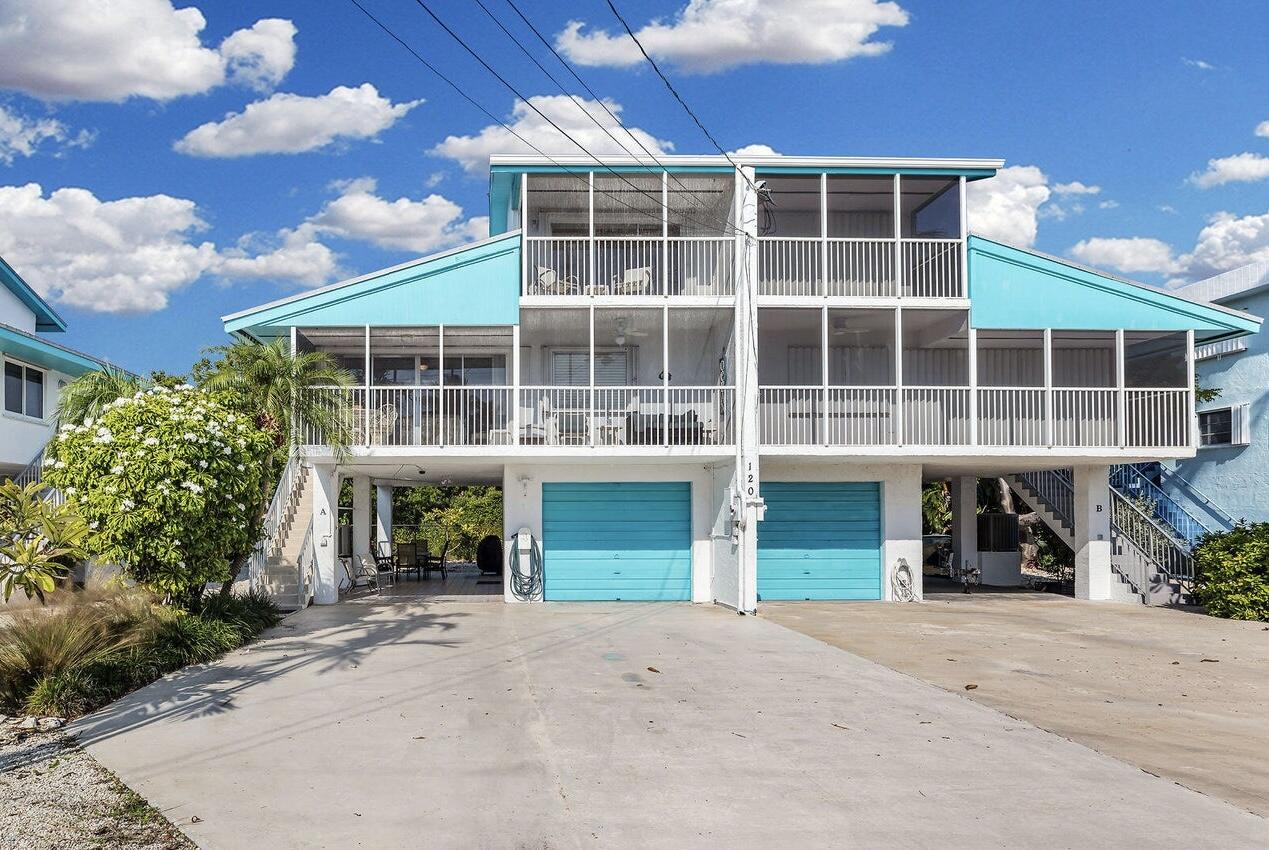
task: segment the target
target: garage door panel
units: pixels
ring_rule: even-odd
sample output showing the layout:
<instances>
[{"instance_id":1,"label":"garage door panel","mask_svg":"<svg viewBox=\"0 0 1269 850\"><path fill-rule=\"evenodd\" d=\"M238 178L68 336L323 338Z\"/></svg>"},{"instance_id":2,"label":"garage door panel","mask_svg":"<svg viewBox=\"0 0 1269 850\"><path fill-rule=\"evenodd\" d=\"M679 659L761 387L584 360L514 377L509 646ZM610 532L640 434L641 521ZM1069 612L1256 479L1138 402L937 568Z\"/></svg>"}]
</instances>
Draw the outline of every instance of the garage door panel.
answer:
<instances>
[{"instance_id":1,"label":"garage door panel","mask_svg":"<svg viewBox=\"0 0 1269 850\"><path fill-rule=\"evenodd\" d=\"M544 483L543 487L543 539L545 599L550 600L689 600L691 596L691 550L690 485L685 482Z\"/></svg>"},{"instance_id":2,"label":"garage door panel","mask_svg":"<svg viewBox=\"0 0 1269 850\"><path fill-rule=\"evenodd\" d=\"M874 482L780 482L764 485L763 493L767 506L766 519L759 526L758 590L760 599L877 599L881 597L880 562L881 529L880 486Z\"/></svg>"}]
</instances>

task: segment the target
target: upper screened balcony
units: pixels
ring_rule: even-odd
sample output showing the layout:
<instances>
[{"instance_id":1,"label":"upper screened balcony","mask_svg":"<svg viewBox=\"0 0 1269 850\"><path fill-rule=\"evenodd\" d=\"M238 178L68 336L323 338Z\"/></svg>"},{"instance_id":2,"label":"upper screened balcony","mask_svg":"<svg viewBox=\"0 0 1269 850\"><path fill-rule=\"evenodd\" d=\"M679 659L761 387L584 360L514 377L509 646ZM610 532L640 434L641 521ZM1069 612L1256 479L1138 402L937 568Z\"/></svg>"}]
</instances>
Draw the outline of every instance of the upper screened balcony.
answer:
<instances>
[{"instance_id":1,"label":"upper screened balcony","mask_svg":"<svg viewBox=\"0 0 1269 850\"><path fill-rule=\"evenodd\" d=\"M735 296L735 173L592 172L582 171L522 174L521 209L524 237L522 293L528 305L539 299L552 304L569 297L611 296L636 299L693 297L706 300Z\"/></svg>"},{"instance_id":2,"label":"upper screened balcony","mask_svg":"<svg viewBox=\"0 0 1269 850\"><path fill-rule=\"evenodd\" d=\"M806 173L765 173L760 172L758 224L759 244L758 294L770 298L839 297L956 299L965 297L965 250L964 177L930 175Z\"/></svg>"}]
</instances>

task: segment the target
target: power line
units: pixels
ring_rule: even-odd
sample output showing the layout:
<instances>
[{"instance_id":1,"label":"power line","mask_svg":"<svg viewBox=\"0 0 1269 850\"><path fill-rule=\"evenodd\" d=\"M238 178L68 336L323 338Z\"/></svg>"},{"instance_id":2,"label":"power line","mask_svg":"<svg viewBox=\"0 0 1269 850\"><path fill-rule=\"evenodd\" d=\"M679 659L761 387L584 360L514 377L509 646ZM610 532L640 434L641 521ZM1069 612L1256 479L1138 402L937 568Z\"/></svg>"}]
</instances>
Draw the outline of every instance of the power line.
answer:
<instances>
[{"instance_id":1,"label":"power line","mask_svg":"<svg viewBox=\"0 0 1269 850\"><path fill-rule=\"evenodd\" d=\"M348 0L368 18L436 76L448 85L464 99L532 150L558 167L565 173L590 186L589 171L574 171L542 150L477 101L432 63L427 60L392 30L374 15L358 0ZM621 205L635 212L660 222L660 216L627 203L617 196L603 190L595 190Z\"/></svg>"},{"instance_id":2,"label":"power line","mask_svg":"<svg viewBox=\"0 0 1269 850\"><path fill-rule=\"evenodd\" d=\"M742 176L754 192L758 190L748 179L738 165L715 138L675 88L666 75L648 53L626 20L617 8L612 0L606 0L608 6L613 13L621 23L629 36L634 42L643 56L663 82L670 92L714 146Z\"/></svg>"},{"instance_id":3,"label":"power line","mask_svg":"<svg viewBox=\"0 0 1269 850\"><path fill-rule=\"evenodd\" d=\"M705 199L693 192L658 159L656 154L643 143L621 120L607 105L604 100L580 75L575 69L555 48L520 9L513 0L506 0L507 3L539 40L555 57L558 61L604 110L617 126L621 127L632 140L677 183L680 189L691 195L703 204L707 203ZM567 95L565 88L548 72L543 68L544 73ZM539 68L543 67L534 59ZM476 0L484 8L483 2ZM522 48L528 56L528 51ZM616 140L609 132L609 136Z\"/></svg>"},{"instance_id":4,"label":"power line","mask_svg":"<svg viewBox=\"0 0 1269 850\"><path fill-rule=\"evenodd\" d=\"M483 67L518 98L575 146L600 166L634 190L668 211L668 207L660 197L654 197L646 191L642 189L590 151L569 133L548 116L492 66L473 48L435 13L424 0L415 0L416 4L421 8L454 40ZM694 221L690 217L684 216L688 221Z\"/></svg>"}]
</instances>

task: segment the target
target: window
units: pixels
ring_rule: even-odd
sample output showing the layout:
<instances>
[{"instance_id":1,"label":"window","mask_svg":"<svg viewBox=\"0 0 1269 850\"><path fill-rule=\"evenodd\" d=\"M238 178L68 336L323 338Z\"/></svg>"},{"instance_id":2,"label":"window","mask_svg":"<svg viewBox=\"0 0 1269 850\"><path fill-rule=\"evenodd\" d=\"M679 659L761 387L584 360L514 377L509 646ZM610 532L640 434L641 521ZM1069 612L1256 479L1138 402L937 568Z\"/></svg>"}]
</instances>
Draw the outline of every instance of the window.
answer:
<instances>
[{"instance_id":1,"label":"window","mask_svg":"<svg viewBox=\"0 0 1269 850\"><path fill-rule=\"evenodd\" d=\"M588 352L557 351L552 353L551 366L551 383L555 386L590 386ZM624 386L628 384L629 370L629 351L596 352L595 367L595 386Z\"/></svg>"},{"instance_id":2,"label":"window","mask_svg":"<svg viewBox=\"0 0 1269 850\"><path fill-rule=\"evenodd\" d=\"M4 406L6 411L39 419L44 419L44 375L43 371L17 363L6 361L4 365Z\"/></svg>"},{"instance_id":3,"label":"window","mask_svg":"<svg viewBox=\"0 0 1269 850\"><path fill-rule=\"evenodd\" d=\"M1244 446L1250 443L1249 405L1245 403L1227 408L1198 412L1199 434L1200 446Z\"/></svg>"}]
</instances>

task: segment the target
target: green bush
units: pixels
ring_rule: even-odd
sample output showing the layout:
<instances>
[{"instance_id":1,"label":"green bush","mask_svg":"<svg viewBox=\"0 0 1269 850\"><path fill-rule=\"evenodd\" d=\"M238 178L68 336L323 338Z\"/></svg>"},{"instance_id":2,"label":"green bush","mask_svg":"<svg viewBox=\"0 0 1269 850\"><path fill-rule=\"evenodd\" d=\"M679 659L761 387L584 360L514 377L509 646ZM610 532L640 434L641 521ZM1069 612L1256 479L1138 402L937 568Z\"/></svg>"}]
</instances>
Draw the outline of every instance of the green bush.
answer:
<instances>
[{"instance_id":1,"label":"green bush","mask_svg":"<svg viewBox=\"0 0 1269 850\"><path fill-rule=\"evenodd\" d=\"M247 643L281 620L280 611L266 595L253 593L243 597L209 597L198 614L160 605L148 593L135 589L56 595L42 610L20 613L0 630L0 701L4 707L42 715L75 716L95 709L188 664L205 663Z\"/></svg>"},{"instance_id":2,"label":"green bush","mask_svg":"<svg viewBox=\"0 0 1269 850\"><path fill-rule=\"evenodd\" d=\"M1209 614L1235 619L1269 621L1269 522L1248 523L1240 522L1230 531L1205 534L1193 552L1196 569L1197 595Z\"/></svg>"}]
</instances>

